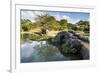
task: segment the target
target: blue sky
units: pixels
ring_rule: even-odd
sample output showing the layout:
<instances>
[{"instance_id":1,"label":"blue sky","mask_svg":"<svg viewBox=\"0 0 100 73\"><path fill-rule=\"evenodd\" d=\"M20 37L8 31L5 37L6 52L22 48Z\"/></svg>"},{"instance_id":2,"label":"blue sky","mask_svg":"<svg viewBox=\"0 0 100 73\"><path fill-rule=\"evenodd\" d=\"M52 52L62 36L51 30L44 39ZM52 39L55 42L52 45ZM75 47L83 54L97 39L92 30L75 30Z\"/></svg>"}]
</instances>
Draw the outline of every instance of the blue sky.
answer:
<instances>
[{"instance_id":1,"label":"blue sky","mask_svg":"<svg viewBox=\"0 0 100 73\"><path fill-rule=\"evenodd\" d=\"M51 16L54 16L57 20L66 19L67 19L69 23L73 23L73 24L81 20L85 21L89 21L89 13L75 12L60 12L46 11L41 11L27 10L21 10L21 18L24 19L28 19L32 21L33 22L35 22L35 18L37 14L38 15L46 13Z\"/></svg>"}]
</instances>

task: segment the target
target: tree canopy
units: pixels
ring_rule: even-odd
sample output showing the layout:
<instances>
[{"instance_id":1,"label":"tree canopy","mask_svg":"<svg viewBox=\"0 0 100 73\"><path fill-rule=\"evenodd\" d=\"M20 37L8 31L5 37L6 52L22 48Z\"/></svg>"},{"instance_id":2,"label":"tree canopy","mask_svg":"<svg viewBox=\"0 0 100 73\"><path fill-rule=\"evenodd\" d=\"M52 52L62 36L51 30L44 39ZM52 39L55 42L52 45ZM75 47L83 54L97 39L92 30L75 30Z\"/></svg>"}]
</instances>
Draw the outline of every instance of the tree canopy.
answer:
<instances>
[{"instance_id":1,"label":"tree canopy","mask_svg":"<svg viewBox=\"0 0 100 73\"><path fill-rule=\"evenodd\" d=\"M68 20L66 19L62 19L58 21L54 16L51 16L45 13L46 14L37 15L35 19L35 22L31 22L30 20L26 19L21 19L21 28L23 31L27 31L35 28L40 27L44 29L53 30L65 30L63 29L71 30L69 29L73 30L77 30L89 32L89 28L90 24L89 26L89 21L85 21L81 20L76 23L77 24L68 23Z\"/></svg>"}]
</instances>

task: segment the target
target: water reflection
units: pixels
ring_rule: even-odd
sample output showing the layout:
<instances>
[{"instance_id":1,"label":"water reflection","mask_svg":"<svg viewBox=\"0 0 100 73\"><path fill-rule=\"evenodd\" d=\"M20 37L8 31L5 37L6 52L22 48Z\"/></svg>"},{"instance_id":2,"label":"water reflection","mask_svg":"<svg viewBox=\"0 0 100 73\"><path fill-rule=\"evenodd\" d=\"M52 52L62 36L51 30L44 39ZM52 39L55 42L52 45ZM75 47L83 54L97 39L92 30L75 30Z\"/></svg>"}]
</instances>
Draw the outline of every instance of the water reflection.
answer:
<instances>
[{"instance_id":1,"label":"water reflection","mask_svg":"<svg viewBox=\"0 0 100 73\"><path fill-rule=\"evenodd\" d=\"M59 52L58 48L50 44L49 44L45 41L33 41L29 43L25 43L21 45L21 62L23 63L27 62L25 63L30 62L38 62L51 61L58 61L69 59L67 58L66 58Z\"/></svg>"}]
</instances>

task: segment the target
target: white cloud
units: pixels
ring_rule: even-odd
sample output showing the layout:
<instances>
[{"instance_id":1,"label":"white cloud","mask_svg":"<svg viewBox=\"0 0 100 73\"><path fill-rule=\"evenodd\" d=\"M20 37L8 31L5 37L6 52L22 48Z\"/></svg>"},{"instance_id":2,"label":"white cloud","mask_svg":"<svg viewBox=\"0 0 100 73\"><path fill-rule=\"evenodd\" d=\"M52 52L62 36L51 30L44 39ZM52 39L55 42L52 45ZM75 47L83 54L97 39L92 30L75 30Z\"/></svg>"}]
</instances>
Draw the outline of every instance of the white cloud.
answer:
<instances>
[{"instance_id":1,"label":"white cloud","mask_svg":"<svg viewBox=\"0 0 100 73\"><path fill-rule=\"evenodd\" d=\"M74 19L66 15L61 15L63 16L59 15L52 15L55 16L56 19L59 20L64 19L68 20L69 23L73 23L73 24L79 21L81 19Z\"/></svg>"},{"instance_id":2,"label":"white cloud","mask_svg":"<svg viewBox=\"0 0 100 73\"><path fill-rule=\"evenodd\" d=\"M21 18L24 19L28 19L32 21L33 22L35 22L35 19L37 15L42 15L47 12L34 11L21 11Z\"/></svg>"},{"instance_id":3,"label":"white cloud","mask_svg":"<svg viewBox=\"0 0 100 73\"><path fill-rule=\"evenodd\" d=\"M42 15L47 13L48 12L38 11L21 11L21 18L24 19L28 19L32 21L33 22L35 22L35 19L37 15ZM60 13L56 13L58 14L49 14L55 17L56 19L56 20L60 21L58 20L64 19L68 20L69 23L73 23L73 24L79 21L81 19L76 19L69 17L71 16L65 15L60 15Z\"/></svg>"},{"instance_id":4,"label":"white cloud","mask_svg":"<svg viewBox=\"0 0 100 73\"><path fill-rule=\"evenodd\" d=\"M32 21L34 21L34 19L35 17L33 12L31 11L21 11L21 18L24 19L28 19Z\"/></svg>"},{"instance_id":5,"label":"white cloud","mask_svg":"<svg viewBox=\"0 0 100 73\"><path fill-rule=\"evenodd\" d=\"M57 20L65 19L68 20L69 23L71 23L75 24L77 22L81 20L79 19L74 19L66 15L61 15L63 16L59 15L54 15Z\"/></svg>"},{"instance_id":6,"label":"white cloud","mask_svg":"<svg viewBox=\"0 0 100 73\"><path fill-rule=\"evenodd\" d=\"M80 21L80 19L77 19L71 22L74 23L74 24Z\"/></svg>"},{"instance_id":7,"label":"white cloud","mask_svg":"<svg viewBox=\"0 0 100 73\"><path fill-rule=\"evenodd\" d=\"M64 19L69 20L70 18L70 17L66 15L52 15L58 20Z\"/></svg>"},{"instance_id":8,"label":"white cloud","mask_svg":"<svg viewBox=\"0 0 100 73\"><path fill-rule=\"evenodd\" d=\"M43 15L47 13L45 12L41 11L43 12L39 11L33 11L33 12L35 16L38 15Z\"/></svg>"}]
</instances>

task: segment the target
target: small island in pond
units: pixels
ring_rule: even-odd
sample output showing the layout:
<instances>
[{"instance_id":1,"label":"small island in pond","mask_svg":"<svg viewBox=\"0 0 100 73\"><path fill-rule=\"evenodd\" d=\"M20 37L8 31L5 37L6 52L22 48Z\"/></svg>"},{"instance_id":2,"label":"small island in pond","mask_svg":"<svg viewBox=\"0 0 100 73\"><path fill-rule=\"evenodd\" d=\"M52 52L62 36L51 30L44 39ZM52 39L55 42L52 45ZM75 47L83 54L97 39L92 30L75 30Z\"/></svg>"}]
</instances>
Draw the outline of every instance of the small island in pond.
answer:
<instances>
[{"instance_id":1,"label":"small island in pond","mask_svg":"<svg viewBox=\"0 0 100 73\"><path fill-rule=\"evenodd\" d=\"M89 14L90 13L74 12L69 12L51 11L46 11L28 10L21 10L20 13L21 13L20 22L20 43L21 47L20 49L21 59L21 63L41 62L59 61L64 61L81 60L89 60L89 45L90 39L89 41L90 31Z\"/></svg>"}]
</instances>

